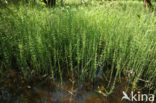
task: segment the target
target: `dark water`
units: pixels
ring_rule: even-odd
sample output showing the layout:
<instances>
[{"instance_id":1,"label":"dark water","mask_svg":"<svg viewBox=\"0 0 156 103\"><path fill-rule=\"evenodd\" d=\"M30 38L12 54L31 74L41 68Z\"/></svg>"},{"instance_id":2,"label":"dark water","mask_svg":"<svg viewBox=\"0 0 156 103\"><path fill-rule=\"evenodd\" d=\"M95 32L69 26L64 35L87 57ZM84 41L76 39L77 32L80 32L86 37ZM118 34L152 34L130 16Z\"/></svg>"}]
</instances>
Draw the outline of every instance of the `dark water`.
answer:
<instances>
[{"instance_id":1,"label":"dark water","mask_svg":"<svg viewBox=\"0 0 156 103\"><path fill-rule=\"evenodd\" d=\"M46 77L47 76L39 77L33 77L33 80L27 82L19 75L15 72L12 71L12 73L7 75L6 78L6 80L0 83L0 103L132 103L127 101L121 102L122 95L123 96L122 92L123 90L124 92L128 85L125 81L125 79L123 83L118 83L114 90L114 91L111 95L107 96L106 97L105 90L105 86L106 82L104 81L98 81L100 85L94 87L92 83L88 83L88 82L78 85L75 85L74 81L63 82L61 86L60 82L56 83L58 82L53 83L51 79Z\"/></svg>"}]
</instances>

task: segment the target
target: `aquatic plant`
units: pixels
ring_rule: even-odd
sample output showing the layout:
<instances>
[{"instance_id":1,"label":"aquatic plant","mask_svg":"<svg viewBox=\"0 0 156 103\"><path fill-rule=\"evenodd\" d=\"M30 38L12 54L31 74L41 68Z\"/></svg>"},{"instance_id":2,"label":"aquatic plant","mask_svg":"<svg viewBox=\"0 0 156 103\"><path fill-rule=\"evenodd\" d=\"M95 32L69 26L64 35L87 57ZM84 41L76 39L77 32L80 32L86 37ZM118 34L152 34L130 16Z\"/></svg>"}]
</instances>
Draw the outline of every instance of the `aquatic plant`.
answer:
<instances>
[{"instance_id":1,"label":"aquatic plant","mask_svg":"<svg viewBox=\"0 0 156 103\"><path fill-rule=\"evenodd\" d=\"M6 9L0 9L0 70L0 75L2 75L4 70L15 69L20 71L22 75L24 75L25 79L30 79L34 75L39 75L48 74L54 81L57 80L63 81L67 77L74 77L80 83L84 81L94 81L97 75L97 69L101 76L109 81L108 86L108 94L112 92L118 77L119 78L123 76L128 76L129 82L133 83L135 89L140 78L151 82L145 86L150 87L155 86L156 76L156 71L155 67L156 63L156 38L155 34L156 20L155 13L142 9L142 4L137 3L137 9L136 6L136 2L129 5L121 2L114 2L101 5L97 4L98 6L93 5L83 6L68 6L52 8L46 8L37 6L35 7L22 5L18 6L10 6Z\"/></svg>"}]
</instances>

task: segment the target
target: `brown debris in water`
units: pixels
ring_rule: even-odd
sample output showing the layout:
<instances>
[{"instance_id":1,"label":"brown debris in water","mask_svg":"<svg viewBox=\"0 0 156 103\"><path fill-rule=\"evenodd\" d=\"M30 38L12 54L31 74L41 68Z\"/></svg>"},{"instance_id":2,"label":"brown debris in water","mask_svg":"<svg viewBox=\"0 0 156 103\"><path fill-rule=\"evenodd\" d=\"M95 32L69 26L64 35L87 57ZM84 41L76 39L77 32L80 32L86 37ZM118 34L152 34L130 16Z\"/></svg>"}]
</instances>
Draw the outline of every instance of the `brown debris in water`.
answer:
<instances>
[{"instance_id":1,"label":"brown debris in water","mask_svg":"<svg viewBox=\"0 0 156 103\"><path fill-rule=\"evenodd\" d=\"M112 94L108 96L105 94L106 92L107 87L105 85L107 81L101 80L99 84L96 89L98 89L96 91L94 90L93 83L88 82L84 82L81 86L76 85L75 80L76 79L71 78L71 80L67 82L63 82L63 85L62 85L58 82L54 83L50 78L47 78L47 75L44 75L40 77L34 76L34 77L31 81L27 82L17 71L13 70L11 70L6 77L6 81L3 81L0 86L0 101L11 101L15 97L16 99L20 99L22 103L39 103L37 102L43 103L45 100L47 103L125 103L123 102L121 102L121 99L123 95L122 92L126 90L129 86L125 79L121 80L117 85L114 90ZM6 99L10 99L4 97L3 100L1 100L2 91L3 91L5 90L8 92L10 96L12 96L14 97L9 100ZM128 103L128 101L125 102L126 103ZM123 83L121 82L124 81ZM14 95L11 94L16 94ZM55 98L57 97L58 99Z\"/></svg>"}]
</instances>

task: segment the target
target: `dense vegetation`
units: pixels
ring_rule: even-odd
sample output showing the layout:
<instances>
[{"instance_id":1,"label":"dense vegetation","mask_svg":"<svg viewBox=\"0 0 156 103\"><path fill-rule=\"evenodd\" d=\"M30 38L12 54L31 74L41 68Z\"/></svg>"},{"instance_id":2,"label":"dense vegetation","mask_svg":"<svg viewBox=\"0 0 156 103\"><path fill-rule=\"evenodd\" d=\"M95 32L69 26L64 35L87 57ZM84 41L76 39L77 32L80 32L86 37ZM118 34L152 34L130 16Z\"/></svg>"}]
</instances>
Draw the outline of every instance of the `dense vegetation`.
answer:
<instances>
[{"instance_id":1,"label":"dense vegetation","mask_svg":"<svg viewBox=\"0 0 156 103\"><path fill-rule=\"evenodd\" d=\"M156 84L156 35L156 18L155 11L149 11L148 9L144 9L142 2L134 2L129 1L125 2L124 1L120 2L116 1L112 2L98 2L94 1L79 5L79 2L66 2L64 7L57 6L54 8L46 8L43 3L32 4L22 5L24 4L14 5L10 5L0 9L0 76L3 77L10 69L17 69L28 81L34 75L40 76L46 74L50 76L54 81L57 80L63 81L65 77L67 78L73 77L79 83L86 81L93 81L99 73L108 80L113 81L113 86L108 89L112 90L116 80L124 77L128 77L134 88L135 88L140 80L144 80L146 82L144 86L152 89ZM3 81L2 77L1 81Z\"/></svg>"}]
</instances>

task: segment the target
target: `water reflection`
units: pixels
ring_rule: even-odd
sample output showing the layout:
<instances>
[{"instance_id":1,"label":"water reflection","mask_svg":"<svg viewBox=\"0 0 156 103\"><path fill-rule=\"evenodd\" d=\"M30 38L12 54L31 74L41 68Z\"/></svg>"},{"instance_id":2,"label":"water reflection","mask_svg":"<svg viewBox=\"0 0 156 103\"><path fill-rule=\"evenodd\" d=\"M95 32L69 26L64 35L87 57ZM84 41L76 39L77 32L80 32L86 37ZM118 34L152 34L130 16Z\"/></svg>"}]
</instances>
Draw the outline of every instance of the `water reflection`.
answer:
<instances>
[{"instance_id":1,"label":"water reflection","mask_svg":"<svg viewBox=\"0 0 156 103\"><path fill-rule=\"evenodd\" d=\"M27 84L24 80L22 76L21 78L20 75L16 73L12 73L14 74L10 74L9 77L5 77L8 78L0 84L0 103L125 103L121 102L122 95L122 91L126 89L127 85L126 81L121 84L122 83L118 83L114 91L111 95L107 97L105 94L101 94L98 92L96 91L99 90L104 91L105 89L105 85L104 87L105 81L101 80L99 84L101 85L97 85L96 88L94 88L92 83L90 83L86 82L79 86L80 85L75 85L75 83L71 81L65 82L63 82L62 86L59 82L57 83L58 82L53 83L51 79L46 77L47 76L41 77L33 77L34 79ZM128 103L128 101L126 101L124 102L126 103Z\"/></svg>"}]
</instances>

